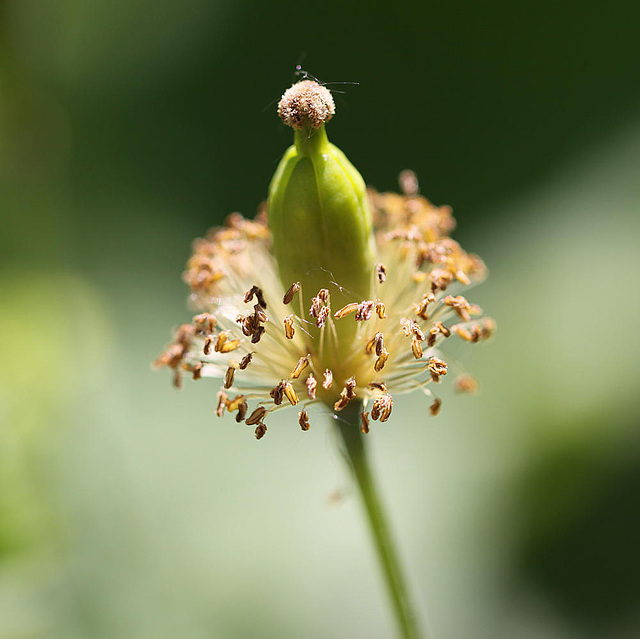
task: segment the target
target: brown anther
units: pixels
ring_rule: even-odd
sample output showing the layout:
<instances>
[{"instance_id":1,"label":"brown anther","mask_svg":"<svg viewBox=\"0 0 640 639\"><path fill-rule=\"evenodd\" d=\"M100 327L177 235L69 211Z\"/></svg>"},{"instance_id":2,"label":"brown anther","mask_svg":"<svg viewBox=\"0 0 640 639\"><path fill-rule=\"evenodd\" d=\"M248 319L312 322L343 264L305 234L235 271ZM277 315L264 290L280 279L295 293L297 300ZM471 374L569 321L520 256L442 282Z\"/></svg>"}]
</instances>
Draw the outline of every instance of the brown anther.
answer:
<instances>
[{"instance_id":1,"label":"brown anther","mask_svg":"<svg viewBox=\"0 0 640 639\"><path fill-rule=\"evenodd\" d=\"M234 366L229 366L225 374L224 381L224 388L229 389L233 384L234 379L235 371L236 370Z\"/></svg>"},{"instance_id":2,"label":"brown anther","mask_svg":"<svg viewBox=\"0 0 640 639\"><path fill-rule=\"evenodd\" d=\"M295 330L293 322L294 315L293 314L284 318L284 324L285 336L289 339L293 339L295 334Z\"/></svg>"},{"instance_id":3,"label":"brown anther","mask_svg":"<svg viewBox=\"0 0 640 639\"><path fill-rule=\"evenodd\" d=\"M253 352L249 352L242 358L238 366L239 370L245 370L251 361L252 360Z\"/></svg>"},{"instance_id":4,"label":"brown anther","mask_svg":"<svg viewBox=\"0 0 640 639\"><path fill-rule=\"evenodd\" d=\"M349 314L358 310L358 303L349 303L334 314L334 318L340 319L340 318L344 317Z\"/></svg>"},{"instance_id":5,"label":"brown anther","mask_svg":"<svg viewBox=\"0 0 640 639\"><path fill-rule=\"evenodd\" d=\"M240 406L244 403L246 404L246 400L244 395L240 394L233 398L227 401L226 406L228 412L233 412L234 410L238 410Z\"/></svg>"},{"instance_id":6,"label":"brown anther","mask_svg":"<svg viewBox=\"0 0 640 639\"><path fill-rule=\"evenodd\" d=\"M371 412L371 417L374 421L379 419L382 422L387 421L392 411L393 403L391 395L386 394L374 401Z\"/></svg>"},{"instance_id":7,"label":"brown anther","mask_svg":"<svg viewBox=\"0 0 640 639\"><path fill-rule=\"evenodd\" d=\"M267 428L265 424L263 423L259 423L255 430L255 436L257 440L259 440L266 434Z\"/></svg>"},{"instance_id":8,"label":"brown anther","mask_svg":"<svg viewBox=\"0 0 640 639\"><path fill-rule=\"evenodd\" d=\"M273 400L275 405L281 405L283 400L284 394L285 380L282 380L279 384L270 391L270 396Z\"/></svg>"},{"instance_id":9,"label":"brown anther","mask_svg":"<svg viewBox=\"0 0 640 639\"><path fill-rule=\"evenodd\" d=\"M427 320L429 319L429 314L428 316L427 309L428 305L435 301L435 295L432 293L427 293L418 304L413 305L416 315L422 319Z\"/></svg>"},{"instance_id":10,"label":"brown anther","mask_svg":"<svg viewBox=\"0 0 640 639\"><path fill-rule=\"evenodd\" d=\"M385 393L387 392L387 387L386 383L378 381L373 381L369 383L369 388L373 390L379 390Z\"/></svg>"},{"instance_id":11,"label":"brown anther","mask_svg":"<svg viewBox=\"0 0 640 639\"><path fill-rule=\"evenodd\" d=\"M454 390L459 393L469 394L473 394L477 392L479 388L479 385L477 381L473 376L469 375L460 375L454 382Z\"/></svg>"},{"instance_id":12,"label":"brown anther","mask_svg":"<svg viewBox=\"0 0 640 639\"><path fill-rule=\"evenodd\" d=\"M433 402L430 406L429 408L431 416L435 416L439 413L442 403L442 402L439 398L435 398Z\"/></svg>"},{"instance_id":13,"label":"brown anther","mask_svg":"<svg viewBox=\"0 0 640 639\"><path fill-rule=\"evenodd\" d=\"M173 372L173 378L172 382L174 387L178 389L182 388L182 373L179 368L175 368Z\"/></svg>"},{"instance_id":14,"label":"brown anther","mask_svg":"<svg viewBox=\"0 0 640 639\"><path fill-rule=\"evenodd\" d=\"M228 395L223 391L219 391L217 395L218 399L218 404L216 410L216 414L218 417L222 417L226 406L228 401Z\"/></svg>"},{"instance_id":15,"label":"brown anther","mask_svg":"<svg viewBox=\"0 0 640 639\"><path fill-rule=\"evenodd\" d=\"M328 289L320 289L317 295L318 299L325 304L329 304L330 295Z\"/></svg>"},{"instance_id":16,"label":"brown anther","mask_svg":"<svg viewBox=\"0 0 640 639\"><path fill-rule=\"evenodd\" d=\"M267 322L267 318L268 319L263 307L259 304L255 304L254 307L254 315L257 321L262 323Z\"/></svg>"},{"instance_id":17,"label":"brown anther","mask_svg":"<svg viewBox=\"0 0 640 639\"><path fill-rule=\"evenodd\" d=\"M329 389L331 386L333 382L333 374L331 370L327 369L324 372L323 377L324 377L322 385L324 389Z\"/></svg>"},{"instance_id":18,"label":"brown anther","mask_svg":"<svg viewBox=\"0 0 640 639\"><path fill-rule=\"evenodd\" d=\"M296 392L293 386L290 382L286 381L284 385L284 393L290 404L294 406L298 404L299 400Z\"/></svg>"},{"instance_id":19,"label":"brown anther","mask_svg":"<svg viewBox=\"0 0 640 639\"><path fill-rule=\"evenodd\" d=\"M374 364L374 369L376 372L380 372L386 363L389 357L389 353L386 348L383 348L381 353Z\"/></svg>"},{"instance_id":20,"label":"brown anther","mask_svg":"<svg viewBox=\"0 0 640 639\"><path fill-rule=\"evenodd\" d=\"M193 379L196 380L201 379L202 373L203 363L201 362L197 362L193 367L192 373L193 375Z\"/></svg>"},{"instance_id":21,"label":"brown anther","mask_svg":"<svg viewBox=\"0 0 640 639\"><path fill-rule=\"evenodd\" d=\"M373 312L374 306L374 302L365 300L358 304L357 307L355 318L356 321L368 321L371 317Z\"/></svg>"},{"instance_id":22,"label":"brown anther","mask_svg":"<svg viewBox=\"0 0 640 639\"><path fill-rule=\"evenodd\" d=\"M245 399L243 402L239 404L237 413L235 419L237 423L241 422L245 419L248 408L248 405Z\"/></svg>"},{"instance_id":23,"label":"brown anther","mask_svg":"<svg viewBox=\"0 0 640 639\"><path fill-rule=\"evenodd\" d=\"M205 355L209 355L214 342L214 340L213 336L209 335L207 335L204 342L203 352Z\"/></svg>"},{"instance_id":24,"label":"brown anther","mask_svg":"<svg viewBox=\"0 0 640 639\"><path fill-rule=\"evenodd\" d=\"M423 355L422 347L419 339L415 334L412 338L411 346L413 355L417 359L421 359Z\"/></svg>"},{"instance_id":25,"label":"brown anther","mask_svg":"<svg viewBox=\"0 0 640 639\"><path fill-rule=\"evenodd\" d=\"M329 307L325 306L320 308L318 314L316 318L316 328L320 328L324 327L330 315L330 311Z\"/></svg>"},{"instance_id":26,"label":"brown anther","mask_svg":"<svg viewBox=\"0 0 640 639\"><path fill-rule=\"evenodd\" d=\"M375 303L375 307L376 313L379 319L386 319L386 311L384 303L383 303L379 301Z\"/></svg>"},{"instance_id":27,"label":"brown anther","mask_svg":"<svg viewBox=\"0 0 640 639\"><path fill-rule=\"evenodd\" d=\"M348 400L353 399L356 395L355 390L357 385L356 380L354 376L350 377L345 383L345 390Z\"/></svg>"},{"instance_id":28,"label":"brown anther","mask_svg":"<svg viewBox=\"0 0 640 639\"><path fill-rule=\"evenodd\" d=\"M463 296L459 296L453 297L449 295L442 300L445 305L451 306L458 316L464 321L470 321L472 315L476 315L482 312L478 306L470 304Z\"/></svg>"},{"instance_id":29,"label":"brown anther","mask_svg":"<svg viewBox=\"0 0 640 639\"><path fill-rule=\"evenodd\" d=\"M429 358L427 367L430 373L431 377L434 382L439 382L441 377L447 374L447 364L442 360L433 356Z\"/></svg>"},{"instance_id":30,"label":"brown anther","mask_svg":"<svg viewBox=\"0 0 640 639\"><path fill-rule=\"evenodd\" d=\"M340 411L344 409L348 404L350 400L346 393L346 389L343 389L339 400L335 402L334 407L334 411Z\"/></svg>"},{"instance_id":31,"label":"brown anther","mask_svg":"<svg viewBox=\"0 0 640 639\"><path fill-rule=\"evenodd\" d=\"M258 423L263 418L267 411L264 406L258 406L251 414L246 420L246 425L253 425Z\"/></svg>"},{"instance_id":32,"label":"brown anther","mask_svg":"<svg viewBox=\"0 0 640 639\"><path fill-rule=\"evenodd\" d=\"M283 298L283 303L286 305L290 303L293 299L295 293L299 291L301 287L300 282L294 282L286 292Z\"/></svg>"},{"instance_id":33,"label":"brown anther","mask_svg":"<svg viewBox=\"0 0 640 639\"><path fill-rule=\"evenodd\" d=\"M208 313L202 313L193 317L193 323L199 331L204 334L209 334L215 329L217 322L216 318L212 315Z\"/></svg>"},{"instance_id":34,"label":"brown anther","mask_svg":"<svg viewBox=\"0 0 640 639\"><path fill-rule=\"evenodd\" d=\"M369 413L364 411L360 413L361 425L360 429L361 429L362 434L368 434L370 430Z\"/></svg>"},{"instance_id":35,"label":"brown anther","mask_svg":"<svg viewBox=\"0 0 640 639\"><path fill-rule=\"evenodd\" d=\"M454 278L452 274L448 271L444 269L437 268L432 270L429 276L431 283L432 292L436 292L438 290L444 291L453 280Z\"/></svg>"},{"instance_id":36,"label":"brown anther","mask_svg":"<svg viewBox=\"0 0 640 639\"><path fill-rule=\"evenodd\" d=\"M254 344L258 343L265 332L265 328L262 326L258 326L256 331L253 334L251 339L251 343Z\"/></svg>"},{"instance_id":37,"label":"brown anther","mask_svg":"<svg viewBox=\"0 0 640 639\"><path fill-rule=\"evenodd\" d=\"M427 343L429 347L433 347L439 334L443 335L445 337L450 337L451 331L439 321L437 321L430 327L427 339Z\"/></svg>"},{"instance_id":38,"label":"brown anther","mask_svg":"<svg viewBox=\"0 0 640 639\"><path fill-rule=\"evenodd\" d=\"M264 299L262 290L256 285L253 285L249 291L245 294L244 301L245 303L249 303L253 298L255 294L257 300L259 305L264 309L268 308L266 302Z\"/></svg>"},{"instance_id":39,"label":"brown anther","mask_svg":"<svg viewBox=\"0 0 640 639\"><path fill-rule=\"evenodd\" d=\"M370 354L375 353L378 357L384 348L384 337L381 332L377 332L367 343L365 347L366 352Z\"/></svg>"},{"instance_id":40,"label":"brown anther","mask_svg":"<svg viewBox=\"0 0 640 639\"><path fill-rule=\"evenodd\" d=\"M291 378L297 379L305 368L309 365L309 355L300 358L297 363L290 375Z\"/></svg>"},{"instance_id":41,"label":"brown anther","mask_svg":"<svg viewBox=\"0 0 640 639\"><path fill-rule=\"evenodd\" d=\"M416 337L420 341L425 341L425 336L420 326L415 320L406 318L402 318L400 324L401 322L402 331L407 337L412 336Z\"/></svg>"},{"instance_id":42,"label":"brown anther","mask_svg":"<svg viewBox=\"0 0 640 639\"><path fill-rule=\"evenodd\" d=\"M380 284L384 284L386 280L386 267L382 264L378 264L376 267L376 273L378 281Z\"/></svg>"},{"instance_id":43,"label":"brown anther","mask_svg":"<svg viewBox=\"0 0 640 639\"><path fill-rule=\"evenodd\" d=\"M316 397L317 380L315 379L314 375L310 373L305 382L307 389L307 395L310 400L314 400Z\"/></svg>"},{"instance_id":44,"label":"brown anther","mask_svg":"<svg viewBox=\"0 0 640 639\"><path fill-rule=\"evenodd\" d=\"M308 414L306 410L302 411L298 413L299 424L302 430L304 431L308 431L310 427L309 418Z\"/></svg>"}]
</instances>

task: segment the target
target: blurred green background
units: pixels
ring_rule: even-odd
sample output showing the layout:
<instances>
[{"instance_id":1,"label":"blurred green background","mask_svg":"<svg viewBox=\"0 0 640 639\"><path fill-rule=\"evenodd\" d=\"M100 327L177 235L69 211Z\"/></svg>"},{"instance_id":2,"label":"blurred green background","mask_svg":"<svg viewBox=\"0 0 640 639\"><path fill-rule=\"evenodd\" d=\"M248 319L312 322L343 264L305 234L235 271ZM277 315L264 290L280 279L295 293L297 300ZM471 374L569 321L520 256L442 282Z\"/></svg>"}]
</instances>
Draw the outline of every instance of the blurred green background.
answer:
<instances>
[{"instance_id":1,"label":"blurred green background","mask_svg":"<svg viewBox=\"0 0 640 639\"><path fill-rule=\"evenodd\" d=\"M397 400L392 421L375 428L369 440L404 562L434 639L637 638L640 627L640 453L638 371L640 149L639 4L616 1L590 7L580 2L326 3L171 0L2 0L0 6L0 634L1 639L392 637L395 629L364 524L329 426L318 422L305 434L284 415L258 444L248 430L213 416L217 383L190 385L175 393L165 372L152 373L149 364L170 337L170 327L190 318L180 277L192 240L234 210L252 216L291 135L277 120L274 102L291 82L297 61L324 81L358 81L341 88L330 136L379 190L396 189L396 176L404 167L416 170L427 198L452 205L460 225L455 238L487 261L492 276L470 296L499 321L495 342L460 353L483 387L479 397L453 397L445 390L442 415L430 421L424 397Z\"/></svg>"}]
</instances>

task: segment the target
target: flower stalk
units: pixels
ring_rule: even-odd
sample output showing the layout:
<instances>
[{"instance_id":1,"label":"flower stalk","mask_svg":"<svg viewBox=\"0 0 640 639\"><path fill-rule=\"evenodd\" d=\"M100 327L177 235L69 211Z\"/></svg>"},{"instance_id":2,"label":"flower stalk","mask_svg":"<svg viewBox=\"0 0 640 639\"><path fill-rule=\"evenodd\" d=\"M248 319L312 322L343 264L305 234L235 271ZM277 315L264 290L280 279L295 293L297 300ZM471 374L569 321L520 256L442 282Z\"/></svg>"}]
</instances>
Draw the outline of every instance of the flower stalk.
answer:
<instances>
[{"instance_id":1,"label":"flower stalk","mask_svg":"<svg viewBox=\"0 0 640 639\"><path fill-rule=\"evenodd\" d=\"M364 441L364 435L360 429L360 413L362 409L361 402L352 402L347 408L337 415L337 422L347 458L352 469L365 511L378 558L393 606L394 611L403 639L427 639L420 631L417 617L398 558L370 466Z\"/></svg>"}]
</instances>

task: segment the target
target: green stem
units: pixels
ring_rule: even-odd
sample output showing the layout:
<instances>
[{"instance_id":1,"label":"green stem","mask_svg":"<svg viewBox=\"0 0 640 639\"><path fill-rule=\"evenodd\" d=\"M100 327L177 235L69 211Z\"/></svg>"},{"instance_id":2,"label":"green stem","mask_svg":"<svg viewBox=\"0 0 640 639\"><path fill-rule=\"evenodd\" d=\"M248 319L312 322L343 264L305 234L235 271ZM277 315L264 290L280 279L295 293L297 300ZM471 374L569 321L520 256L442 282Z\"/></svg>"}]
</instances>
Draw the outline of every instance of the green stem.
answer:
<instances>
[{"instance_id":1,"label":"green stem","mask_svg":"<svg viewBox=\"0 0 640 639\"><path fill-rule=\"evenodd\" d=\"M348 407L336 415L340 432L345 445L345 450L354 473L366 512L377 553L389 591L397 620L401 630L403 639L418 639L422 636L418 628L417 617L413 609L405 582L399 563L368 461L361 431L359 414L363 408L360 402L351 402Z\"/></svg>"}]
</instances>

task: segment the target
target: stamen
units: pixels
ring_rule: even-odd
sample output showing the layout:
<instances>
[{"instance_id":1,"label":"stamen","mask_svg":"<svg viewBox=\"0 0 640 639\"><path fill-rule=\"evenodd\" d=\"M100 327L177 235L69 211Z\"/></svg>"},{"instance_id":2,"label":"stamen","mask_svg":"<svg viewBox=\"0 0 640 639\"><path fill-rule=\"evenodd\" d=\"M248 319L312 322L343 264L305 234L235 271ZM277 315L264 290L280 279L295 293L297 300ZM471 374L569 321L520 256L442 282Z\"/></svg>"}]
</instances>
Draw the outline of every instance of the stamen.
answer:
<instances>
[{"instance_id":1,"label":"stamen","mask_svg":"<svg viewBox=\"0 0 640 639\"><path fill-rule=\"evenodd\" d=\"M204 355L208 355L211 353L211 349L214 342L214 340L213 336L209 335L207 335L205 339L203 350Z\"/></svg>"},{"instance_id":2,"label":"stamen","mask_svg":"<svg viewBox=\"0 0 640 639\"><path fill-rule=\"evenodd\" d=\"M423 297L420 303L413 305L415 312L417 316L424 320L428 320L429 316L427 310L428 305L435 301L435 295L431 292Z\"/></svg>"},{"instance_id":3,"label":"stamen","mask_svg":"<svg viewBox=\"0 0 640 639\"><path fill-rule=\"evenodd\" d=\"M329 307L320 307L316 320L316 327L321 329L325 325L330 315L330 311Z\"/></svg>"},{"instance_id":4,"label":"stamen","mask_svg":"<svg viewBox=\"0 0 640 639\"><path fill-rule=\"evenodd\" d=\"M265 424L261 423L256 427L255 432L255 436L257 440L259 440L266 434L267 428Z\"/></svg>"},{"instance_id":5,"label":"stamen","mask_svg":"<svg viewBox=\"0 0 640 639\"><path fill-rule=\"evenodd\" d=\"M331 370L327 369L324 372L324 379L322 385L324 389L329 389L331 386L333 382L333 374Z\"/></svg>"},{"instance_id":6,"label":"stamen","mask_svg":"<svg viewBox=\"0 0 640 639\"><path fill-rule=\"evenodd\" d=\"M265 328L262 326L258 326L257 330L256 331L253 335L251 341L252 344L255 344L259 342L262 336L265 332ZM239 342L238 343L236 347L240 345L239 340L233 340L237 342ZM228 351L224 351L222 352L226 352Z\"/></svg>"},{"instance_id":7,"label":"stamen","mask_svg":"<svg viewBox=\"0 0 640 639\"><path fill-rule=\"evenodd\" d=\"M285 380L281 380L279 384L270 391L270 396L273 400L274 404L278 406L282 404L284 393L285 384Z\"/></svg>"},{"instance_id":8,"label":"stamen","mask_svg":"<svg viewBox=\"0 0 640 639\"><path fill-rule=\"evenodd\" d=\"M193 379L196 380L201 379L203 366L202 362L197 362L193 367Z\"/></svg>"},{"instance_id":9,"label":"stamen","mask_svg":"<svg viewBox=\"0 0 640 639\"><path fill-rule=\"evenodd\" d=\"M477 381L473 376L469 375L460 375L454 382L454 390L459 393L469 394L473 394L477 392L479 388L479 385Z\"/></svg>"},{"instance_id":10,"label":"stamen","mask_svg":"<svg viewBox=\"0 0 640 639\"><path fill-rule=\"evenodd\" d=\"M345 383L345 389L346 395L349 400L354 398L356 396L355 389L357 385L356 380L354 376L350 377Z\"/></svg>"},{"instance_id":11,"label":"stamen","mask_svg":"<svg viewBox=\"0 0 640 639\"><path fill-rule=\"evenodd\" d=\"M381 352L374 365L374 370L379 373L385 365L389 357L389 353L386 348L383 348Z\"/></svg>"},{"instance_id":12,"label":"stamen","mask_svg":"<svg viewBox=\"0 0 640 639\"><path fill-rule=\"evenodd\" d=\"M334 411L341 411L346 407L350 400L347 394L346 389L343 389L339 400L335 402L334 407Z\"/></svg>"},{"instance_id":13,"label":"stamen","mask_svg":"<svg viewBox=\"0 0 640 639\"><path fill-rule=\"evenodd\" d=\"M476 315L482 312L478 306L470 304L464 297L460 295L455 297L449 295L442 300L445 305L451 306L458 316L464 321L470 321L472 315Z\"/></svg>"},{"instance_id":14,"label":"stamen","mask_svg":"<svg viewBox=\"0 0 640 639\"><path fill-rule=\"evenodd\" d=\"M415 334L412 339L412 344L411 344L413 356L417 359L421 359L423 355L423 350L419 339Z\"/></svg>"},{"instance_id":15,"label":"stamen","mask_svg":"<svg viewBox=\"0 0 640 639\"><path fill-rule=\"evenodd\" d=\"M193 317L194 324L199 331L204 334L212 333L216 326L217 322L216 318L212 314L206 313L202 313Z\"/></svg>"},{"instance_id":16,"label":"stamen","mask_svg":"<svg viewBox=\"0 0 640 639\"><path fill-rule=\"evenodd\" d=\"M387 387L386 383L378 381L373 381L369 383L369 387L373 390L379 390L385 393L387 392Z\"/></svg>"},{"instance_id":17,"label":"stamen","mask_svg":"<svg viewBox=\"0 0 640 639\"><path fill-rule=\"evenodd\" d=\"M431 416L435 416L439 413L442 403L442 402L439 398L435 398L429 409L430 411Z\"/></svg>"},{"instance_id":18,"label":"stamen","mask_svg":"<svg viewBox=\"0 0 640 639\"><path fill-rule=\"evenodd\" d=\"M373 312L374 306L374 302L365 300L358 304L357 307L355 318L356 321L368 321L371 317Z\"/></svg>"},{"instance_id":19,"label":"stamen","mask_svg":"<svg viewBox=\"0 0 640 639\"><path fill-rule=\"evenodd\" d=\"M376 313L378 317L378 318L383 320L387 318L386 313L385 304L379 301L377 301L375 307Z\"/></svg>"},{"instance_id":20,"label":"stamen","mask_svg":"<svg viewBox=\"0 0 640 639\"><path fill-rule=\"evenodd\" d=\"M304 410L298 413L299 423L300 426L303 431L308 431L310 427L309 419L308 414L306 410Z\"/></svg>"},{"instance_id":21,"label":"stamen","mask_svg":"<svg viewBox=\"0 0 640 639\"><path fill-rule=\"evenodd\" d=\"M445 337L450 337L451 331L440 321L436 321L433 325L429 330L429 334L427 339L427 343L429 347L433 347L436 341L438 334L442 334Z\"/></svg>"},{"instance_id":22,"label":"stamen","mask_svg":"<svg viewBox=\"0 0 640 639\"><path fill-rule=\"evenodd\" d=\"M245 303L249 303L253 298L254 294L259 304L263 309L267 309L267 305L264 299L262 290L256 285L253 285L249 291L245 294L244 301Z\"/></svg>"}]
</instances>

